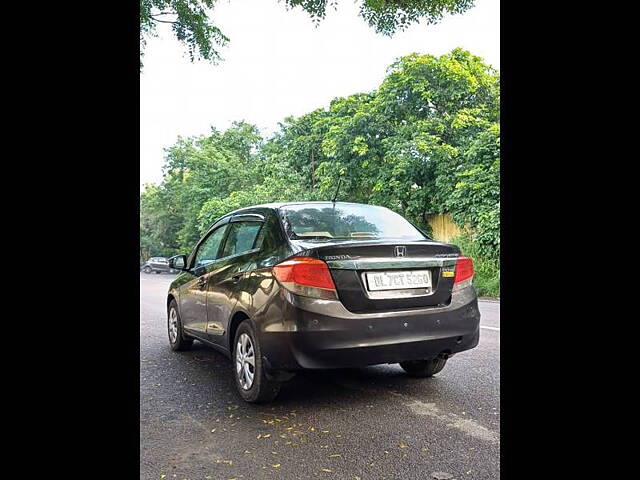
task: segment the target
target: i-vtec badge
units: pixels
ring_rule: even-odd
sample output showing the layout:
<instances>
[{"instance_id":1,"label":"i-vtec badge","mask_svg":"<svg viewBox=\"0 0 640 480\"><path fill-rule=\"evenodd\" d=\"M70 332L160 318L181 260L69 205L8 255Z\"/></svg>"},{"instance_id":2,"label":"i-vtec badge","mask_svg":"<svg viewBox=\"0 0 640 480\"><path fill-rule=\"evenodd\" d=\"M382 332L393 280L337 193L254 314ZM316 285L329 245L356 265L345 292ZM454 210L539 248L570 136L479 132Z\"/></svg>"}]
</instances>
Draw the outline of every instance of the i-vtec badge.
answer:
<instances>
[{"instance_id":1,"label":"i-vtec badge","mask_svg":"<svg viewBox=\"0 0 640 480\"><path fill-rule=\"evenodd\" d=\"M406 255L406 247L404 246L395 246L394 253L396 257L405 257Z\"/></svg>"}]
</instances>

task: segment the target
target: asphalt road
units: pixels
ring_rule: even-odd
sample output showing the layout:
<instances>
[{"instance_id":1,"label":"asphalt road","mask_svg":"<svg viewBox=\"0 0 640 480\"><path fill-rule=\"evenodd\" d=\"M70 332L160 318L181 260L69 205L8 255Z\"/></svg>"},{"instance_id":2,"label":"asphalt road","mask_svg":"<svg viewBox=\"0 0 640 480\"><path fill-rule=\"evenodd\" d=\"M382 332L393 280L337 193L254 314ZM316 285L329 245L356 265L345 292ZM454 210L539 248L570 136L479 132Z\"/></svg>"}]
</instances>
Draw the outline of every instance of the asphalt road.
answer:
<instances>
[{"instance_id":1,"label":"asphalt road","mask_svg":"<svg viewBox=\"0 0 640 480\"><path fill-rule=\"evenodd\" d=\"M498 302L480 302L482 328L479 347L452 357L443 371L430 379L408 378L397 364L341 371L304 372L285 384L275 402L267 405L250 405L242 401L235 391L231 362L224 356L196 341L189 352L173 352L169 347L166 330L165 298L168 287L175 275L140 273L140 479L147 479L328 479L449 479L466 480L499 479L500 368L499 364L500 306Z\"/></svg>"}]
</instances>

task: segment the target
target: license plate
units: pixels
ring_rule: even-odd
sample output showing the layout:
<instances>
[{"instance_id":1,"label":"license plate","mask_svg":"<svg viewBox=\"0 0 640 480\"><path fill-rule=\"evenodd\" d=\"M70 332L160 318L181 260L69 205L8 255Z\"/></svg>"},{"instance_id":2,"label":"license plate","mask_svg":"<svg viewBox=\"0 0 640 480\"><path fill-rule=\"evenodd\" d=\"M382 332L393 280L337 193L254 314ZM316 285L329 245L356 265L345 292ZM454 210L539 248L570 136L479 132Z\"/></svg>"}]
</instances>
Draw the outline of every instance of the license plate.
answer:
<instances>
[{"instance_id":1,"label":"license plate","mask_svg":"<svg viewBox=\"0 0 640 480\"><path fill-rule=\"evenodd\" d=\"M411 271L398 271L376 272L366 272L366 277L369 291L390 290L412 289L421 288L431 288L431 272L428 270L415 270Z\"/></svg>"}]
</instances>

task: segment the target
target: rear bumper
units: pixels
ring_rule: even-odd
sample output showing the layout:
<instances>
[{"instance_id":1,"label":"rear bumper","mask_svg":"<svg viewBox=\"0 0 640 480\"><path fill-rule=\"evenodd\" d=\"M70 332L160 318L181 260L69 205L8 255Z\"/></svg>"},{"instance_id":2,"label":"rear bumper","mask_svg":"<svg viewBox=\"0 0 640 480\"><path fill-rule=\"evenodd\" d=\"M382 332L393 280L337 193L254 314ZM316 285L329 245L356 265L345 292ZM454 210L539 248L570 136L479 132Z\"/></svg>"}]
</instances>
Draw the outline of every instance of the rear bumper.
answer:
<instances>
[{"instance_id":1,"label":"rear bumper","mask_svg":"<svg viewBox=\"0 0 640 480\"><path fill-rule=\"evenodd\" d=\"M448 307L365 314L355 314L345 309L339 301L317 300L281 292L283 296L282 312L285 320L263 326L260 330L262 351L268 366L274 370L318 369L352 367L430 358L443 354L449 355L473 348L478 344L480 315L475 290L470 287L454 293L451 303Z\"/></svg>"}]
</instances>

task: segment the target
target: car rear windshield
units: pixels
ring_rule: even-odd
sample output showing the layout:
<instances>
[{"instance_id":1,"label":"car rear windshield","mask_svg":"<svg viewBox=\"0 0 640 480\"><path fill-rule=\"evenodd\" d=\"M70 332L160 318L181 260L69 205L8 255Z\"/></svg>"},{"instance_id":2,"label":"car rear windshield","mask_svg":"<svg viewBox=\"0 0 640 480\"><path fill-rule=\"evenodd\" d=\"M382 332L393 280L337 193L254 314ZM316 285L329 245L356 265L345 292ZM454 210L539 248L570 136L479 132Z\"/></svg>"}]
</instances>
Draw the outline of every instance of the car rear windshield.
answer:
<instances>
[{"instance_id":1,"label":"car rear windshield","mask_svg":"<svg viewBox=\"0 0 640 480\"><path fill-rule=\"evenodd\" d=\"M384 207L355 204L339 204L297 204L282 206L281 210L284 216L290 238L301 240L323 241L335 239L346 240L381 239L424 240L425 236L400 215Z\"/></svg>"}]
</instances>

